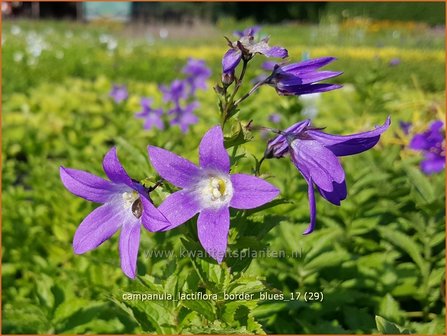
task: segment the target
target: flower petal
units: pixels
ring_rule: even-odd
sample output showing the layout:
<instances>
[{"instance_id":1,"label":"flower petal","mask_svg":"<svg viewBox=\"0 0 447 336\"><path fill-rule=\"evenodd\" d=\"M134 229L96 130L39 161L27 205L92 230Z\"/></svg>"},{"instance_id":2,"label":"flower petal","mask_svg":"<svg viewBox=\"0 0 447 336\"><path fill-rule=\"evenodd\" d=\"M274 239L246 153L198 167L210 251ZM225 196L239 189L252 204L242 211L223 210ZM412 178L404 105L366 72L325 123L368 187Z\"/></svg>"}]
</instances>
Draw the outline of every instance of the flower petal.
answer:
<instances>
[{"instance_id":1,"label":"flower petal","mask_svg":"<svg viewBox=\"0 0 447 336\"><path fill-rule=\"evenodd\" d=\"M207 132L203 137L200 144L199 151L199 156L200 166L205 169L213 169L219 171L228 173L230 170L230 159L228 154L224 146L224 140L222 130L220 126L216 126L207 131Z\"/></svg>"},{"instance_id":2,"label":"flower petal","mask_svg":"<svg viewBox=\"0 0 447 336\"><path fill-rule=\"evenodd\" d=\"M440 155L435 153L434 153L429 152L425 153L425 160L421 161L420 165L421 169L425 174L429 174L438 173L442 171L445 167L445 156Z\"/></svg>"},{"instance_id":3,"label":"flower petal","mask_svg":"<svg viewBox=\"0 0 447 336\"><path fill-rule=\"evenodd\" d=\"M162 177L178 187L184 188L187 187L194 182L194 178L200 174L200 169L191 162L171 152L161 148L153 146L148 146L148 151L151 163L160 175Z\"/></svg>"},{"instance_id":4,"label":"flower petal","mask_svg":"<svg viewBox=\"0 0 447 336\"><path fill-rule=\"evenodd\" d=\"M326 148L330 150L337 156L343 156L357 154L365 151L373 147L379 140L381 134L387 130L391 122L390 117L388 117L384 124L374 130L345 136L329 134L319 131L310 130L306 133L314 139L323 144Z\"/></svg>"},{"instance_id":5,"label":"flower petal","mask_svg":"<svg viewBox=\"0 0 447 336\"><path fill-rule=\"evenodd\" d=\"M411 149L416 150L427 150L431 147L431 143L428 141L427 137L423 134L416 134L411 140L409 146Z\"/></svg>"},{"instance_id":6,"label":"flower petal","mask_svg":"<svg viewBox=\"0 0 447 336\"><path fill-rule=\"evenodd\" d=\"M276 86L277 93L281 95L300 95L316 93L321 92L325 92L341 88L343 85L335 84L310 84L290 86L284 86L280 81Z\"/></svg>"},{"instance_id":7,"label":"flower petal","mask_svg":"<svg viewBox=\"0 0 447 336\"><path fill-rule=\"evenodd\" d=\"M67 168L60 166L60 176L63 184L69 191L75 195L90 201L100 203L105 203L114 195L118 187L111 182L89 173L81 170Z\"/></svg>"},{"instance_id":8,"label":"flower petal","mask_svg":"<svg viewBox=\"0 0 447 336\"><path fill-rule=\"evenodd\" d=\"M342 74L342 72L328 71L319 71L317 72L312 71L306 72L301 73L297 76L287 76L281 80L281 86L279 85L283 90L287 87L294 87L292 86L311 84L320 81L332 78L338 76Z\"/></svg>"},{"instance_id":9,"label":"flower petal","mask_svg":"<svg viewBox=\"0 0 447 336\"><path fill-rule=\"evenodd\" d=\"M314 191L313 183L312 179L306 179L306 180L308 184L308 196L310 212L310 222L308 226L304 232L302 233L305 235L310 234L314 230L316 222L316 205Z\"/></svg>"},{"instance_id":10,"label":"flower petal","mask_svg":"<svg viewBox=\"0 0 447 336\"><path fill-rule=\"evenodd\" d=\"M129 220L129 217L119 208L117 204L111 202L103 205L97 208L88 215L80 224L75 233L73 241L73 249L76 254L81 254L91 250L97 247L112 236L119 228Z\"/></svg>"},{"instance_id":11,"label":"flower petal","mask_svg":"<svg viewBox=\"0 0 447 336\"><path fill-rule=\"evenodd\" d=\"M160 231L166 228L171 224L161 212L151 203L149 199L142 195L140 195L140 199L142 203L143 209L143 213L141 218L143 226L150 232L155 232Z\"/></svg>"},{"instance_id":12,"label":"flower petal","mask_svg":"<svg viewBox=\"0 0 447 336\"><path fill-rule=\"evenodd\" d=\"M323 57L321 58L311 59L303 61L298 63L294 63L283 66L281 68L282 71L292 73L296 72L300 72L301 73L304 69L308 71L314 71L321 67L322 67L330 63L335 60L337 59L333 57Z\"/></svg>"},{"instance_id":13,"label":"flower petal","mask_svg":"<svg viewBox=\"0 0 447 336\"><path fill-rule=\"evenodd\" d=\"M241 60L241 51L239 50L233 49L229 49L225 54L223 57L222 62L222 69L224 73L232 72L237 66Z\"/></svg>"},{"instance_id":14,"label":"flower petal","mask_svg":"<svg viewBox=\"0 0 447 336\"><path fill-rule=\"evenodd\" d=\"M313 140L305 140L295 139L290 145L290 153L292 161L303 174L310 177L317 186L325 191L330 192L334 191L333 182L341 183L344 181L345 177L344 171L337 157L329 150L317 141Z\"/></svg>"},{"instance_id":15,"label":"flower petal","mask_svg":"<svg viewBox=\"0 0 447 336\"><path fill-rule=\"evenodd\" d=\"M260 178L254 176L243 174L234 174L230 176L233 188L233 196L230 202L230 206L237 209L250 209L258 207L273 200L279 193L279 191L276 187Z\"/></svg>"},{"instance_id":16,"label":"flower petal","mask_svg":"<svg viewBox=\"0 0 447 336\"><path fill-rule=\"evenodd\" d=\"M134 216L134 221L124 224L120 234L119 249L121 264L121 268L127 277L134 279L136 277L137 259L140 241L140 233L141 227L138 219Z\"/></svg>"},{"instance_id":17,"label":"flower petal","mask_svg":"<svg viewBox=\"0 0 447 336\"><path fill-rule=\"evenodd\" d=\"M103 160L103 168L105 172L109 179L115 183L120 184L125 184L132 188L134 184L131 179L126 172L120 162L117 156L116 147L112 147L109 151L105 156Z\"/></svg>"},{"instance_id":18,"label":"flower petal","mask_svg":"<svg viewBox=\"0 0 447 336\"><path fill-rule=\"evenodd\" d=\"M201 211L199 215L197 224L198 232L198 236L201 243L206 252L220 264L225 257L230 223L229 207L223 207L217 210L206 209Z\"/></svg>"},{"instance_id":19,"label":"flower petal","mask_svg":"<svg viewBox=\"0 0 447 336\"><path fill-rule=\"evenodd\" d=\"M296 123L285 130L284 132L268 142L267 148L265 154L266 158L274 157L278 158L282 157L287 153L289 149L289 145L286 138L285 134L298 134L309 125L311 121L308 119L303 121Z\"/></svg>"},{"instance_id":20,"label":"flower petal","mask_svg":"<svg viewBox=\"0 0 447 336\"><path fill-rule=\"evenodd\" d=\"M341 183L339 183L333 182L333 191L331 192L325 191L319 188L318 189L318 190L322 197L329 201L330 202L335 205L340 205L341 201L347 198L347 191L346 184L345 180Z\"/></svg>"},{"instance_id":21,"label":"flower petal","mask_svg":"<svg viewBox=\"0 0 447 336\"><path fill-rule=\"evenodd\" d=\"M263 53L265 56L269 57L284 58L288 57L288 53L287 49L278 46L275 46L271 47Z\"/></svg>"},{"instance_id":22,"label":"flower petal","mask_svg":"<svg viewBox=\"0 0 447 336\"><path fill-rule=\"evenodd\" d=\"M163 202L158 208L158 209L166 218L170 223L170 226L161 230L163 231L175 228L190 219L201 210L199 203L191 192L187 190L182 190L174 193L167 197Z\"/></svg>"}]
</instances>

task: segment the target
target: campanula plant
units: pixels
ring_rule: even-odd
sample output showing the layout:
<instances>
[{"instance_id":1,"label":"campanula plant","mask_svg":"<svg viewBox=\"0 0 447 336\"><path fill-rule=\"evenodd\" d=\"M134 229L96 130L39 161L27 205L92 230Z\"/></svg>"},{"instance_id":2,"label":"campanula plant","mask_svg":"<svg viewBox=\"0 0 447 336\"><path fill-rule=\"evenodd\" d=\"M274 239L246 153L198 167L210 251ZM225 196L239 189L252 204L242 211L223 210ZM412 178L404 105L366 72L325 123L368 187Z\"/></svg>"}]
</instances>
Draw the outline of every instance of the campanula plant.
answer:
<instances>
[{"instance_id":1,"label":"campanula plant","mask_svg":"<svg viewBox=\"0 0 447 336\"><path fill-rule=\"evenodd\" d=\"M221 264L231 260L226 253L245 236L239 221L257 212L281 193L272 178L269 182L259 177L262 163L267 159L290 156L292 162L307 182L310 211L310 224L304 233L309 235L316 227L315 187L323 198L336 205L346 198L348 189L345 180L345 172L338 157L361 153L374 147L391 123L390 118L381 126L370 131L348 135L332 135L313 125L310 120L294 120L293 125L283 131L266 127L245 119L241 104L256 93L262 86L272 87L281 99L288 99L281 96L299 96L326 92L339 89L341 85L325 81L341 75L340 71L321 70L334 61L334 57L324 57L296 62L288 60L289 54L286 48L279 46L270 46L268 37L257 38L259 27L252 27L236 33L237 41L227 40L229 48L222 57L221 82L214 87L219 100L220 125L209 125L198 146L199 158L198 165L166 149L149 144L148 151L150 162L162 179L150 188L128 176L117 159L115 148L108 153L104 161L104 169L111 182L89 174L61 167L61 179L68 190L81 197L104 204L87 217L76 233L73 245L76 253L82 253L96 247L121 228L120 248L122 269L126 275L133 279L136 275L136 263L141 225L151 232L161 235L180 226L186 227L188 237L198 242L215 263ZM189 59L182 71L187 79L175 79L170 84L158 86L167 109L154 108L152 99L144 97L141 101L142 110L135 115L145 120L144 129L156 128L166 132L162 117L168 117L170 125L178 125L185 134L191 125L199 121L194 113L200 106L194 97L196 90L205 88L210 72L202 60ZM270 133L274 138L269 141L263 157L255 162L255 168L250 172L234 172L238 167L237 148L254 139L250 133L259 130ZM270 73L254 82L247 92L240 94L251 61L258 56L278 59L264 66ZM149 195L156 187L163 191L163 196L154 203ZM239 126L237 133L227 133L226 124L231 123ZM274 114L270 119L273 124L282 121L281 115ZM197 230L192 230L193 225L181 225L187 222L195 225ZM258 238L262 239L269 230L265 230ZM226 150L233 147L231 158ZM230 230L237 233L230 237Z\"/></svg>"}]
</instances>

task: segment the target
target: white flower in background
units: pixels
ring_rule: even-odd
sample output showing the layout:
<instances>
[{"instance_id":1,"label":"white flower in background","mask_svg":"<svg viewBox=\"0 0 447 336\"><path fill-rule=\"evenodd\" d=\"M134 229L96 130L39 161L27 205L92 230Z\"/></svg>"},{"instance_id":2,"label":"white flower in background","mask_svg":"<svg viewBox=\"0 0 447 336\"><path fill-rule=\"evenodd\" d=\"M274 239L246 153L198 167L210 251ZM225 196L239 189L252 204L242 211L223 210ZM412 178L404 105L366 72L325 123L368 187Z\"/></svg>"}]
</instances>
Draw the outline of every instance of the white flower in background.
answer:
<instances>
[{"instance_id":1,"label":"white flower in background","mask_svg":"<svg viewBox=\"0 0 447 336\"><path fill-rule=\"evenodd\" d=\"M13 60L18 63L22 61L24 56L22 52L15 52L13 55Z\"/></svg>"},{"instance_id":2,"label":"white flower in background","mask_svg":"<svg viewBox=\"0 0 447 336\"><path fill-rule=\"evenodd\" d=\"M164 28L161 28L159 31L159 35L161 39L165 39L169 36L169 32L168 29Z\"/></svg>"},{"instance_id":3,"label":"white flower in background","mask_svg":"<svg viewBox=\"0 0 447 336\"><path fill-rule=\"evenodd\" d=\"M99 40L101 44L105 44L108 51L113 51L117 48L118 44L117 40L112 36L107 34L102 34L99 36Z\"/></svg>"},{"instance_id":4,"label":"white flower in background","mask_svg":"<svg viewBox=\"0 0 447 336\"><path fill-rule=\"evenodd\" d=\"M42 36L33 31L31 31L31 32L27 34L26 39L27 46L26 48L29 54L35 58L38 58L41 54L44 49L48 49L48 45L42 37Z\"/></svg>"},{"instance_id":5,"label":"white flower in background","mask_svg":"<svg viewBox=\"0 0 447 336\"><path fill-rule=\"evenodd\" d=\"M21 32L21 28L19 26L13 25L11 28L11 34L16 36L20 34Z\"/></svg>"}]
</instances>

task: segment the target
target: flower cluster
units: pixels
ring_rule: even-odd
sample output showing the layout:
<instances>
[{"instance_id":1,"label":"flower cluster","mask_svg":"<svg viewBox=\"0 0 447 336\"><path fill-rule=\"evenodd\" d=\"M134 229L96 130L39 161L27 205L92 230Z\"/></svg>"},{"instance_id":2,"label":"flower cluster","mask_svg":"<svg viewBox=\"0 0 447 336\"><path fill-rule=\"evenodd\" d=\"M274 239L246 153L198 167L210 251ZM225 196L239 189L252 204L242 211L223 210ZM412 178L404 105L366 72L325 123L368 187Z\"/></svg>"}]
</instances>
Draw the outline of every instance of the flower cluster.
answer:
<instances>
[{"instance_id":1,"label":"flower cluster","mask_svg":"<svg viewBox=\"0 0 447 336\"><path fill-rule=\"evenodd\" d=\"M167 114L170 119L169 121L170 125L177 125L185 134L190 126L197 123L198 119L194 112L200 105L196 100L196 91L200 89L206 89L206 82L210 76L211 72L206 65L204 61L190 58L182 70L182 73L187 77L184 79L175 79L168 85L160 85L159 89L163 95L163 102L167 104ZM155 127L161 130L164 129L163 117L163 110L159 108L155 109L151 107L152 101L150 98L142 98L141 101L142 110L135 116L145 120L144 128L149 129Z\"/></svg>"},{"instance_id":2,"label":"flower cluster","mask_svg":"<svg viewBox=\"0 0 447 336\"><path fill-rule=\"evenodd\" d=\"M163 101L166 105L166 112L161 108L153 108L153 98L147 97L142 97L140 101L141 109L135 115L136 118L144 120L143 127L146 131L154 128L161 130L165 130L164 114L169 118L169 124L172 126L176 125L181 129L183 133L187 132L190 126L197 123L198 119L194 112L200 105L196 99L197 90L205 90L207 87L207 81L212 73L203 60L190 58L182 69L182 73L185 75L185 79L175 79L168 85L159 85L159 89L163 97ZM114 84L110 92L110 96L116 104L119 104L127 99L129 95L125 85Z\"/></svg>"},{"instance_id":3,"label":"flower cluster","mask_svg":"<svg viewBox=\"0 0 447 336\"><path fill-rule=\"evenodd\" d=\"M420 164L421 170L426 174L431 174L440 172L445 169L445 136L444 125L441 120L433 121L426 132L415 134L411 140L409 147L414 150L421 151L424 157Z\"/></svg>"},{"instance_id":4,"label":"flower cluster","mask_svg":"<svg viewBox=\"0 0 447 336\"><path fill-rule=\"evenodd\" d=\"M136 264L140 238L141 224L150 232L170 230L184 223L199 213L197 221L199 240L208 254L220 263L225 255L230 222L229 208L244 209L251 209L269 202L279 194L279 190L269 183L255 176L240 174L230 174L230 159L224 147L221 126L215 126L204 135L199 147L199 157L200 167L177 155L161 148L149 146L148 150L151 162L160 175L175 186L183 189L168 196L158 208L153 205L150 194L157 186L148 189L135 180L130 178L117 158L116 149L112 148L106 155L103 161L103 168L110 181L84 171L61 167L60 174L62 182L69 191L78 196L90 201L103 204L86 217L76 231L73 243L74 253L81 254L96 248L121 228L119 247L122 271L130 278L136 278Z\"/></svg>"},{"instance_id":5,"label":"flower cluster","mask_svg":"<svg viewBox=\"0 0 447 336\"><path fill-rule=\"evenodd\" d=\"M212 127L205 133L199 145L199 166L161 147L148 146L148 152L151 163L162 179L150 188L129 177L119 162L114 147L104 158L103 166L109 181L79 170L61 167L60 173L62 181L68 190L78 196L103 204L87 216L76 231L73 244L75 253L84 253L98 246L120 229L120 248L121 266L125 274L133 279L136 275L136 266L141 226L152 232L159 232L173 229L197 216L197 236L204 250L219 263L223 261L227 248L230 225L230 209L254 209L271 201L280 194L277 188L259 177L261 165L265 159L280 158L288 155L307 183L310 209L310 224L304 233L309 234L314 230L316 222L315 187L323 198L338 206L347 196L345 174L338 157L361 153L377 145L381 135L390 126L390 118L381 126L366 132L342 136L329 134L312 125L311 120L298 121L283 131L255 125L250 121L243 129L239 120L235 121L239 126L240 134L233 134L224 140L225 123L241 112L239 105L264 85L273 87L279 96L298 96L316 94L340 88L338 84L320 82L340 75L342 72L319 70L334 61L332 56L292 63L284 61L280 63L270 62L263 67L271 73L259 79L247 93L238 96L249 62L258 55L282 59L288 58L288 50L280 46L270 46L268 38L257 39L258 27L252 27L235 33L238 39L233 42L227 39L229 48L222 58L222 83L214 87L219 99L221 125ZM171 125L178 125L184 133L198 120L193 111L200 105L193 99L197 90L205 88L210 72L203 61L190 59L182 71L187 79L176 79L168 85L160 87ZM256 159L255 175L230 172L232 163L226 149L253 140L247 133L256 130L275 133L276 137L268 142L266 151L260 160ZM141 98L142 109L136 116L145 120L144 129L156 128L164 130L163 109L152 107L153 99ZM414 141L416 147L425 150L428 155L445 155L432 150L439 147L439 125L437 124ZM168 182L178 189L170 194L156 207L149 196L152 191ZM127 98L127 91L116 85L110 95L118 102ZM283 119L276 113L269 117L271 123L278 123ZM228 139L237 139L237 143L226 143ZM239 65L242 65L240 72L236 75Z\"/></svg>"}]
</instances>

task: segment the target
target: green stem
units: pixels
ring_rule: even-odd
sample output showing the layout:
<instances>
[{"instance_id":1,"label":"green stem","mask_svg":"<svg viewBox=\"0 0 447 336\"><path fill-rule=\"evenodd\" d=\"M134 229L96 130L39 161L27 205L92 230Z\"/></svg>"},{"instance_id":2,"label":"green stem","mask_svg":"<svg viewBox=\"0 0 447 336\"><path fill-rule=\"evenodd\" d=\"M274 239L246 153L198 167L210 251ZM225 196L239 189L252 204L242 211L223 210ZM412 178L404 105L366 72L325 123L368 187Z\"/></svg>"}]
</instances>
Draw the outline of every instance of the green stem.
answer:
<instances>
[{"instance_id":1,"label":"green stem","mask_svg":"<svg viewBox=\"0 0 447 336\"><path fill-rule=\"evenodd\" d=\"M236 81L234 90L231 95L229 99L227 101L226 95L226 91L224 92L226 100L224 110L222 114L222 119L221 121L222 125L222 129L224 126L226 121L227 121L230 111L238 104L234 104L234 98L241 86L247 69L248 62L249 61L244 59L242 69L239 77Z\"/></svg>"},{"instance_id":2,"label":"green stem","mask_svg":"<svg viewBox=\"0 0 447 336\"><path fill-rule=\"evenodd\" d=\"M255 175L258 176L260 175L260 170L261 166L265 159L265 156L263 156L257 163L255 171Z\"/></svg>"}]
</instances>

